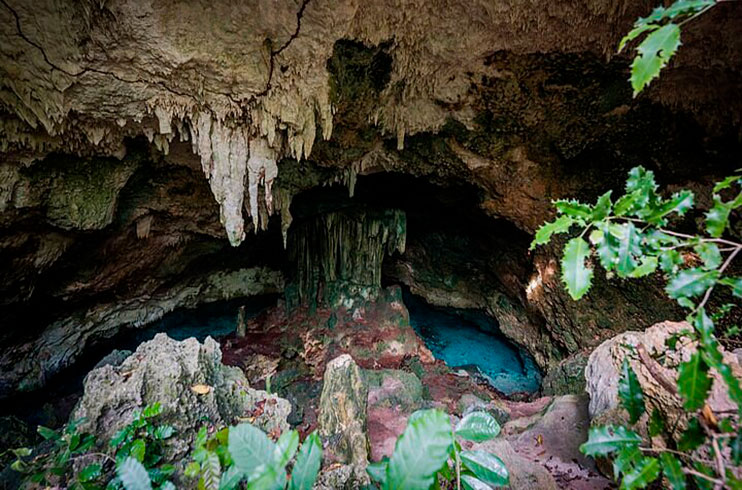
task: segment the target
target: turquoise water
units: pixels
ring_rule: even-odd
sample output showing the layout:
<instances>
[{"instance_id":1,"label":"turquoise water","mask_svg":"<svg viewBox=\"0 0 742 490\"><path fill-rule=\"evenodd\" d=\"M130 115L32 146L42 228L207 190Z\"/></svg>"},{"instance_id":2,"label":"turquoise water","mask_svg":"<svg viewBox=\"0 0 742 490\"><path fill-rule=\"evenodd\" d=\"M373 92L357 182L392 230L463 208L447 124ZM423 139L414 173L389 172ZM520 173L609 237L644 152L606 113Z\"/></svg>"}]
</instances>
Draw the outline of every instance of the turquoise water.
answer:
<instances>
[{"instance_id":1,"label":"turquoise water","mask_svg":"<svg viewBox=\"0 0 742 490\"><path fill-rule=\"evenodd\" d=\"M482 377L494 388L507 395L522 392L532 393L539 390L541 382L541 375L534 361L526 352L509 342L500 332L495 322L484 314L475 310L461 310L433 307L405 291L404 301L409 311L411 324L437 359L441 359L452 368L461 367Z\"/></svg>"}]
</instances>

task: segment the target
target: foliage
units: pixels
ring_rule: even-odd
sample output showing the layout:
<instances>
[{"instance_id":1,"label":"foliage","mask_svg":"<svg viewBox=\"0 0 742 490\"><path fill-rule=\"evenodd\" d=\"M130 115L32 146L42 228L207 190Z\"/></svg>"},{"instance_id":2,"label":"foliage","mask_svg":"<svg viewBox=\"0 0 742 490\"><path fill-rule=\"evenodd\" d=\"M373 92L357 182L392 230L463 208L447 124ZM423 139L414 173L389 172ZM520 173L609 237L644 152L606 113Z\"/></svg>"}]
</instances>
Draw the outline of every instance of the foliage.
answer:
<instances>
[{"instance_id":1,"label":"foliage","mask_svg":"<svg viewBox=\"0 0 742 490\"><path fill-rule=\"evenodd\" d=\"M647 18L640 18L636 21L632 30L620 41L619 52L623 51L627 44L642 36L647 36L636 47L637 54L632 63L630 80L635 97L655 78L659 77L660 70L666 66L681 44L681 26L714 6L718 2L724 0L676 0L670 7L658 6Z\"/></svg>"},{"instance_id":2,"label":"foliage","mask_svg":"<svg viewBox=\"0 0 742 490\"><path fill-rule=\"evenodd\" d=\"M128 461L123 470L125 477L136 477L141 465L147 476L148 488L152 488L150 481L158 488L167 490L171 484L168 479L176 471L172 465L159 464L163 457L164 443L175 431L170 425L153 425L153 419L160 415L162 408L156 403L134 413L133 420L115 435L110 442L111 454L95 451L99 445L93 435L79 432L79 427L83 419L70 422L59 432L42 426L38 427L38 432L47 443L39 447L39 455L32 457L33 451L29 447L13 450L17 457L11 468L28 476L28 482L44 485L90 490L106 488L112 490L123 488L130 490L141 487L125 487L121 477L122 465ZM73 464L76 460L84 464L78 472Z\"/></svg>"},{"instance_id":3,"label":"foliage","mask_svg":"<svg viewBox=\"0 0 742 490\"><path fill-rule=\"evenodd\" d=\"M731 176L714 186L713 206L705 215L706 235L685 234L666 228L672 216L682 216L693 208L694 194L683 189L667 197L660 196L653 172L638 166L629 172L624 194L613 201L611 192L604 193L593 206L572 200L556 200L557 219L542 226L535 236L532 247L549 242L553 236L579 229L579 235L569 240L563 251L561 277L570 295L576 300L584 296L591 287L594 267L601 266L609 277L634 278L661 273L667 284L665 290L667 295L688 311L687 320L694 328L668 343L668 350L675 350L692 341L698 341L698 349L677 369L676 386L666 388L671 395L679 397L687 414L682 421L664 421L658 412L651 413L648 424L650 435L665 438L666 448L642 447L642 437L627 427L597 427L590 430L588 441L580 448L587 456L612 456L615 477L622 479L622 488L644 488L663 474L674 489L686 488L686 475L692 475L697 485L720 484L737 485L734 474L724 463L725 444L737 465L742 461L742 434L738 422L742 409L742 389L730 366L724 363L714 326L735 306L730 304L712 310L709 302L713 292L725 289L727 295L742 297L742 277L728 276L729 266L742 248L742 244L723 238L733 211L742 207L742 176ZM628 411L630 424L636 424L646 411L645 396L628 359L624 359L618 393L622 406ZM737 414L713 414L707 402L712 382L710 375L712 369L718 373L726 385L730 398L737 406ZM659 20L670 15L665 9L650 16ZM678 424L686 427L680 437L674 438L673 433ZM729 200L722 197L723 193L731 193ZM661 386L672 384L658 380ZM704 2L684 2L700 5Z\"/></svg>"},{"instance_id":4,"label":"foliage","mask_svg":"<svg viewBox=\"0 0 742 490\"><path fill-rule=\"evenodd\" d=\"M485 441L498 436L501 427L492 416L483 412L475 412L467 415L452 429L448 415L439 410L420 410L411 415L405 430L398 440L391 458L369 465L367 472L378 487L387 490L426 490L432 487L435 483L456 482L458 488L476 490L508 485L508 473L503 462L495 456L484 451L463 451L456 437L477 442Z\"/></svg>"}]
</instances>

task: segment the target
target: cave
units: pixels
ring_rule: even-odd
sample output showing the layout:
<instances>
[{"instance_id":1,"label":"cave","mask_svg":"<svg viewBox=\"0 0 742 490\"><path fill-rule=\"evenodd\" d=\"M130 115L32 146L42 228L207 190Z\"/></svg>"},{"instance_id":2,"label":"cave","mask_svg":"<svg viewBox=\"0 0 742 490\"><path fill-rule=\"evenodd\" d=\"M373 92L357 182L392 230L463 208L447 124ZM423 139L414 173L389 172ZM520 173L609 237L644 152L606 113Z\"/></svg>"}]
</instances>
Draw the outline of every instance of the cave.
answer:
<instances>
[{"instance_id":1,"label":"cave","mask_svg":"<svg viewBox=\"0 0 742 490\"><path fill-rule=\"evenodd\" d=\"M601 424L631 424L642 436L657 432L641 458L620 457L612 463L659 465L663 450L689 465L678 431L697 427L724 443L740 425L732 415L736 378L742 379L739 324L739 204L733 198L737 176L742 150L742 2L703 0L652 9L652 2L564 1L537 7L514 2L298 0L239 2L3 0L0 12L0 489L29 483L22 472L54 454L48 431L87 430L96 440L97 483L116 481L120 465L111 433L158 405L176 435L153 460L171 462L177 488L208 487L185 474L189 456L202 441L198 427L227 443L226 428L253 424L267 434L266 448L294 436L304 444L316 435L323 452L318 488L365 488L422 412L440 413L454 424L483 412L498 428L491 441L473 440L453 452L498 449L513 488L609 488L620 475L579 448ZM699 370L732 386L720 402L716 383L698 408L673 386L676 367L697 359L697 344L679 341L694 321L704 353ZM708 475L742 477L742 467L711 445ZM81 475L79 464L67 462L46 484L65 488ZM642 37L675 30L663 50L636 49ZM641 419L624 397L635 385L644 390ZM641 63L651 56L658 74L637 85ZM709 279L703 287L672 284L683 273ZM678 415L678 425L660 434L652 424ZM222 446L219 472L237 466ZM289 477L298 460L290 455L277 472ZM627 244L620 267L611 240ZM688 467L685 476L698 480L700 469Z\"/></svg>"}]
</instances>

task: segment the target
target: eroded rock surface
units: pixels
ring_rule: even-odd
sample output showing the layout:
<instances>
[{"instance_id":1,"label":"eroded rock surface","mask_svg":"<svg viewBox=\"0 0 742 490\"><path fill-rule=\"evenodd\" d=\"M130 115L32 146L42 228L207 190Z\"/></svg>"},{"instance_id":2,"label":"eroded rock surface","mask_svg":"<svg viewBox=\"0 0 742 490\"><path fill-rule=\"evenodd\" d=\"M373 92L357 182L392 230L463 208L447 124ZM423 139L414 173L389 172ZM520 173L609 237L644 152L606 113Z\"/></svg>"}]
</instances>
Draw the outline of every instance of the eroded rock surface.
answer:
<instances>
[{"instance_id":1,"label":"eroded rock surface","mask_svg":"<svg viewBox=\"0 0 742 490\"><path fill-rule=\"evenodd\" d=\"M144 343L119 366L106 365L90 372L85 379L83 396L72 414L72 419L85 418L80 430L97 434L99 441L107 441L119 430L132 421L134 411L155 403L161 403L163 411L156 421L172 425L177 430L168 451L170 457L182 456L189 449L196 432L205 421L218 425L232 425L244 417L254 416L253 424L268 432L276 433L288 429L286 419L291 409L289 402L274 395L250 388L242 370L222 365L219 345L209 337L202 344L193 338L178 342L163 334L159 334L151 341ZM205 385L208 389L194 390L195 385ZM261 410L256 410L259 403Z\"/></svg>"}]
</instances>

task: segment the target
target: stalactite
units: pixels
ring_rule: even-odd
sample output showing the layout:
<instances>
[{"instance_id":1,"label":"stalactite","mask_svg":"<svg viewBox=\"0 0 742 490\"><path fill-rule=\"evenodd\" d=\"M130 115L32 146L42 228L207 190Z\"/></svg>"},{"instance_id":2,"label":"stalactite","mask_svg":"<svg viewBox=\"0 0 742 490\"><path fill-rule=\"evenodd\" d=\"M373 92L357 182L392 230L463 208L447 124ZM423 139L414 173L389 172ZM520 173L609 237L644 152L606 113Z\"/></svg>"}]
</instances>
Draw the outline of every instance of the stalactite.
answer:
<instances>
[{"instance_id":1,"label":"stalactite","mask_svg":"<svg viewBox=\"0 0 742 490\"><path fill-rule=\"evenodd\" d=\"M312 217L294 225L290 231L288 248L289 256L296 268L292 286L297 298L289 298L293 302L307 304L322 303L335 304L352 300L359 297L367 299L376 295L381 288L381 270L383 258L395 252L403 253L405 248L406 226L406 215L400 210L385 210L381 211L359 208L350 208Z\"/></svg>"}]
</instances>

